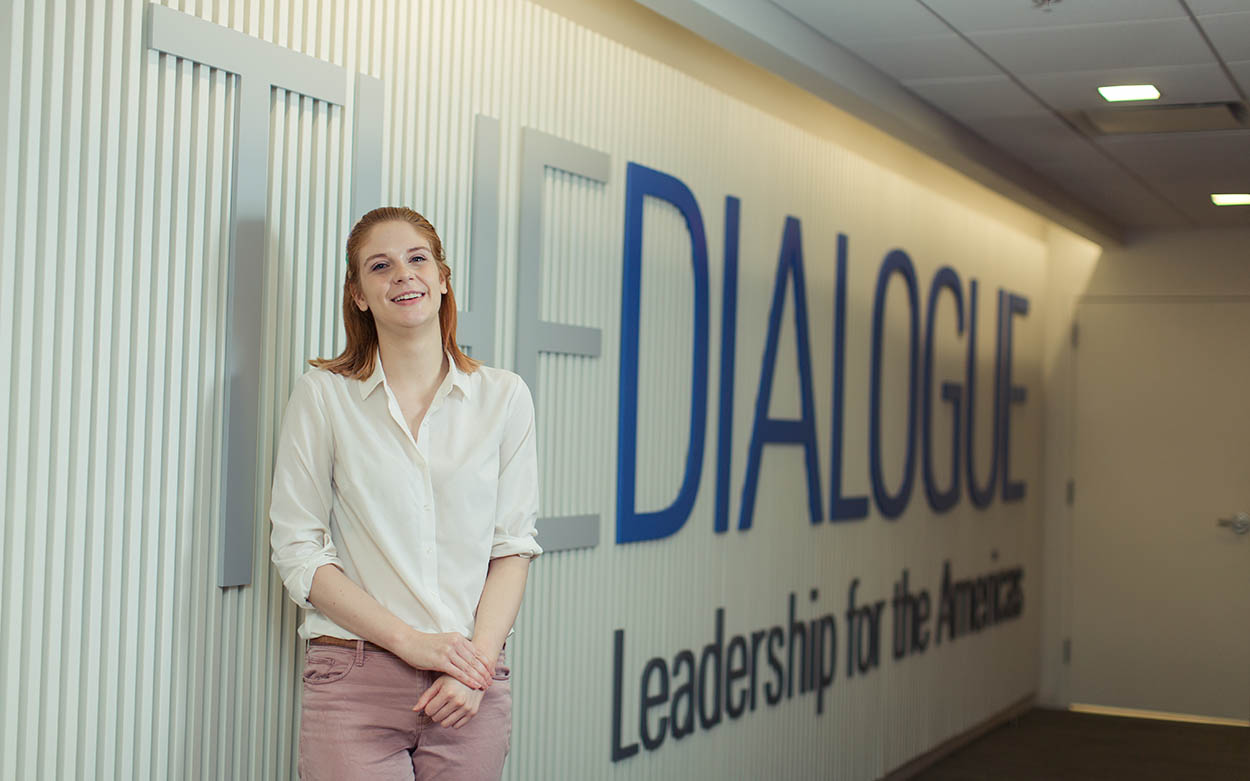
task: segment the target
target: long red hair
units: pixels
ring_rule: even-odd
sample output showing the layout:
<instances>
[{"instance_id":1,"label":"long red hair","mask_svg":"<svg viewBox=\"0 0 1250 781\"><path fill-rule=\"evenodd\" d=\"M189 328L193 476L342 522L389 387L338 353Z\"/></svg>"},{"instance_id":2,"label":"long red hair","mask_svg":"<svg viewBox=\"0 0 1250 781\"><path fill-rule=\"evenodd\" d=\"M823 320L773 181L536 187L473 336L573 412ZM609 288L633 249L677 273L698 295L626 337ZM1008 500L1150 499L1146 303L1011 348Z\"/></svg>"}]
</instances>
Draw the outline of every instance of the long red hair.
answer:
<instances>
[{"instance_id":1,"label":"long red hair","mask_svg":"<svg viewBox=\"0 0 1250 781\"><path fill-rule=\"evenodd\" d=\"M350 231L346 244L347 265L343 291L343 316L347 338L346 346L341 354L332 359L318 358L308 361L313 366L359 380L367 379L374 372L378 343L377 331L372 312L360 310L355 304L355 297L359 292L360 262L359 253L372 228L381 223L394 221L410 224L429 241L438 267L441 281L447 285L447 292L442 296L439 314L439 320L444 352L450 354L460 371L471 372L482 364L463 353L456 340L457 309L450 280L451 270L446 262L442 243L434 227L424 216L406 207L380 207L365 214Z\"/></svg>"}]
</instances>

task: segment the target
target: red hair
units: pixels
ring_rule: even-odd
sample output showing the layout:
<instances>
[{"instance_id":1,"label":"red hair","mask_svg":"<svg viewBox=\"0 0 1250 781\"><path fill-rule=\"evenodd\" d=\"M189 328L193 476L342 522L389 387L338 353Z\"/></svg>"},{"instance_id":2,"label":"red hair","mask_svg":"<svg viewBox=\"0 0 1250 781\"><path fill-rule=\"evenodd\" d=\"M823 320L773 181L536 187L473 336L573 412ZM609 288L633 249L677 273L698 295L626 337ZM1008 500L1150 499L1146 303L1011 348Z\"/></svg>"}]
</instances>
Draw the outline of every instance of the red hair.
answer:
<instances>
[{"instance_id":1,"label":"red hair","mask_svg":"<svg viewBox=\"0 0 1250 781\"><path fill-rule=\"evenodd\" d=\"M442 296L439 313L439 320L444 352L449 354L461 371L472 372L482 364L462 352L455 338L457 315L456 303L450 282L451 270L446 262L442 243L433 225L422 215L406 207L381 207L368 212L355 225L349 233L346 244L347 265L343 293L343 316L348 342L342 353L333 359L318 358L308 361L313 366L358 380L365 380L374 372L378 343L377 331L372 312L360 310L354 303L359 292L360 264L359 253L371 230L380 223L401 222L411 225L429 242L439 270L440 279L447 287L447 292Z\"/></svg>"}]
</instances>

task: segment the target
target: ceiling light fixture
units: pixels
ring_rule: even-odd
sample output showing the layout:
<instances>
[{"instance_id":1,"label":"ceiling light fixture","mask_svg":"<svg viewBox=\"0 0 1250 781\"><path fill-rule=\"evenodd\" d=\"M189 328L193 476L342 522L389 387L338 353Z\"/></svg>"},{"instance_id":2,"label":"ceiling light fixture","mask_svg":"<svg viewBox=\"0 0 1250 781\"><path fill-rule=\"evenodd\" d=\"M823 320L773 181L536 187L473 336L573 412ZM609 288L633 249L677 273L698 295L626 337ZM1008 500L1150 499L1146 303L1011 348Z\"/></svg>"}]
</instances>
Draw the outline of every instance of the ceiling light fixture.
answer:
<instances>
[{"instance_id":1,"label":"ceiling light fixture","mask_svg":"<svg viewBox=\"0 0 1250 781\"><path fill-rule=\"evenodd\" d=\"M1250 205L1250 193L1220 193L1211 195L1211 200L1214 205L1221 206Z\"/></svg>"},{"instance_id":2,"label":"ceiling light fixture","mask_svg":"<svg viewBox=\"0 0 1250 781\"><path fill-rule=\"evenodd\" d=\"M1114 85L1098 87L1098 91L1105 100L1109 102L1152 100L1160 98L1160 92L1154 85L1148 84L1138 85Z\"/></svg>"}]
</instances>

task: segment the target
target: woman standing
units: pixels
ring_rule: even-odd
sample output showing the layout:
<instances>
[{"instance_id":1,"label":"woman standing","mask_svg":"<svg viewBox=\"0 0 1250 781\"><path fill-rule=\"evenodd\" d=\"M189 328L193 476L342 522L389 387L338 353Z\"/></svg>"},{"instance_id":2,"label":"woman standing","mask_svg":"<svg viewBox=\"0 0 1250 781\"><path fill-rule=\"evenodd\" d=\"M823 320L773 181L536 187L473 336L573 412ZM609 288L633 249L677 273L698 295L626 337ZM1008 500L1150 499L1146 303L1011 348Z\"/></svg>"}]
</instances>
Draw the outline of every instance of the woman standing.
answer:
<instances>
[{"instance_id":1,"label":"woman standing","mask_svg":"<svg viewBox=\"0 0 1250 781\"><path fill-rule=\"evenodd\" d=\"M526 384L513 373L481 365L461 352L455 338L456 308L441 242L431 223L411 209L384 206L365 215L348 235L343 305L348 347L337 358L311 361L315 368L298 379L286 409L276 461L271 508L273 560L293 601L308 611L299 633L309 641L303 691L298 770L304 779L499 778L508 748L512 721L509 673L502 651L522 600L530 559L542 552L533 537L538 500L533 404Z\"/></svg>"}]
</instances>

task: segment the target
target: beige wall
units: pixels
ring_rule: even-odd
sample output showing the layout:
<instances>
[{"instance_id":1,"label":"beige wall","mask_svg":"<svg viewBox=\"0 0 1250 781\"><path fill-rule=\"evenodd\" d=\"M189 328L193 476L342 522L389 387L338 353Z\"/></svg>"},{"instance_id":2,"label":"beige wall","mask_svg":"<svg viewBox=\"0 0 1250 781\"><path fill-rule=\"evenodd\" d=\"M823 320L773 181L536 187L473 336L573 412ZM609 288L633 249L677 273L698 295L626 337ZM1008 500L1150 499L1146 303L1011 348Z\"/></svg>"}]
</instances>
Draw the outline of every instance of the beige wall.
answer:
<instances>
[{"instance_id":1,"label":"beige wall","mask_svg":"<svg viewBox=\"0 0 1250 781\"><path fill-rule=\"evenodd\" d=\"M1046 346L1044 354L1046 405L1043 547L1044 577L1040 702L1064 707L1070 700L1062 655L1073 596L1070 589L1071 511L1066 502L1066 484L1073 470L1071 405L1073 355L1070 338L1072 318L1080 296L1121 297L1206 297L1250 295L1250 229L1147 233L1120 247L1103 250L1063 231L1050 235L1050 264L1048 271Z\"/></svg>"},{"instance_id":2,"label":"beige wall","mask_svg":"<svg viewBox=\"0 0 1250 781\"><path fill-rule=\"evenodd\" d=\"M1119 248L1109 248L1097 265L1085 292L1089 295L1250 295L1250 228L1201 231L1157 233L1140 237Z\"/></svg>"}]
</instances>

